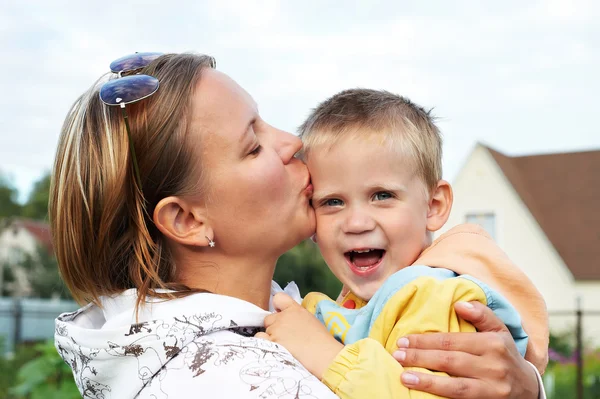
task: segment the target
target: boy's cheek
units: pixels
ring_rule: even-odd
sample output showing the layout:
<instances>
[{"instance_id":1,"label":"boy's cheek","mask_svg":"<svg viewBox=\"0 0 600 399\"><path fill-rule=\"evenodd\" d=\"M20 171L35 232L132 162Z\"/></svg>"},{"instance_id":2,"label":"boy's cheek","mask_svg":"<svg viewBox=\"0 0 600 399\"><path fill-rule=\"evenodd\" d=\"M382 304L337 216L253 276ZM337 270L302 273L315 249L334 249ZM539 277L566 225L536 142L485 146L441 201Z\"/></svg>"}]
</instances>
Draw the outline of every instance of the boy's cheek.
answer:
<instances>
[{"instance_id":1,"label":"boy's cheek","mask_svg":"<svg viewBox=\"0 0 600 399\"><path fill-rule=\"evenodd\" d=\"M316 219L317 225L314 240L319 248L322 255L325 261L331 269L335 269L340 260L339 248L342 246L337 241L338 234L336 234L336 220L330 215L320 215L316 211Z\"/></svg>"},{"instance_id":2,"label":"boy's cheek","mask_svg":"<svg viewBox=\"0 0 600 399\"><path fill-rule=\"evenodd\" d=\"M323 228L325 220L324 219L324 215L321 214L318 209L315 208L315 214L317 226L317 233L318 233L320 228ZM313 206L314 208L314 205Z\"/></svg>"},{"instance_id":3,"label":"boy's cheek","mask_svg":"<svg viewBox=\"0 0 600 399\"><path fill-rule=\"evenodd\" d=\"M317 227L315 237L317 244L321 249L321 243L323 246L323 248L328 248L336 246L335 237L336 237L335 230L336 220L329 215L321 215L318 211L314 213L316 217Z\"/></svg>"},{"instance_id":4,"label":"boy's cheek","mask_svg":"<svg viewBox=\"0 0 600 399\"><path fill-rule=\"evenodd\" d=\"M315 211L316 221L316 231L317 245L319 242L319 236L322 236L324 240L328 240L332 233L332 227L333 221L328 215L324 215L316 209Z\"/></svg>"},{"instance_id":5,"label":"boy's cheek","mask_svg":"<svg viewBox=\"0 0 600 399\"><path fill-rule=\"evenodd\" d=\"M317 226L316 233L313 237L313 240L318 246L322 256L328 264L332 259L332 255L334 254L335 243L332 239L332 235L330 229L324 228L319 228L319 219L317 216ZM320 226L326 226L327 224L322 222Z\"/></svg>"}]
</instances>

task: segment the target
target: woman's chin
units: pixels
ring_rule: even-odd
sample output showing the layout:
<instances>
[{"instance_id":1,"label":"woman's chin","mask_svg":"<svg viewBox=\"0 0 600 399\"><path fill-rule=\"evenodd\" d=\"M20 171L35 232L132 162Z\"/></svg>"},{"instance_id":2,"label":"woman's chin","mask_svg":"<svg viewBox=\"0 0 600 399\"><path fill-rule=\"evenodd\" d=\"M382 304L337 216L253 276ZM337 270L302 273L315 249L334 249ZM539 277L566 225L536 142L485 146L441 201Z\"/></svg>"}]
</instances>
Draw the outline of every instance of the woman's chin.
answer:
<instances>
[{"instance_id":1,"label":"woman's chin","mask_svg":"<svg viewBox=\"0 0 600 399\"><path fill-rule=\"evenodd\" d=\"M298 241L296 245L303 241L312 237L316 232L316 218L313 210L304 217L303 226L297 226L300 227L296 230L300 233Z\"/></svg>"},{"instance_id":2,"label":"woman's chin","mask_svg":"<svg viewBox=\"0 0 600 399\"><path fill-rule=\"evenodd\" d=\"M304 219L305 226L304 231L305 231L305 235L304 239L309 238L316 233L316 217L314 209L309 205L306 210L301 217Z\"/></svg>"},{"instance_id":3,"label":"woman's chin","mask_svg":"<svg viewBox=\"0 0 600 399\"><path fill-rule=\"evenodd\" d=\"M310 206L308 210L304 210L300 213L298 213L294 221L286 225L280 226L280 231L286 230L288 238L287 239L289 246L285 251L289 250L315 234L316 230L316 219L314 211Z\"/></svg>"}]
</instances>

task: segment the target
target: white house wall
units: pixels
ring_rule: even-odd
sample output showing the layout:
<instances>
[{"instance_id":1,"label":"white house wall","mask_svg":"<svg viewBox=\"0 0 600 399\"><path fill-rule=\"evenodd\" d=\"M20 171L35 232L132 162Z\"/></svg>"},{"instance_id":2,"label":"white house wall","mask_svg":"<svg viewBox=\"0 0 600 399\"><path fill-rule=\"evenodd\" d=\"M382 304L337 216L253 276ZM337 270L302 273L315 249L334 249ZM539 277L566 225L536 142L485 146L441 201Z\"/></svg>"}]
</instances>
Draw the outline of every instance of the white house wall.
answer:
<instances>
[{"instance_id":1,"label":"white house wall","mask_svg":"<svg viewBox=\"0 0 600 399\"><path fill-rule=\"evenodd\" d=\"M30 289L25 271L21 268L13 267L21 262L24 254L35 254L37 249L37 241L34 236L25 229L19 226L10 226L3 229L0 233L0 294L4 289L3 271L4 267L10 267L14 274L20 294L28 294Z\"/></svg>"},{"instance_id":2,"label":"white house wall","mask_svg":"<svg viewBox=\"0 0 600 399\"><path fill-rule=\"evenodd\" d=\"M11 261L11 248L18 248L24 253L34 254L37 249L37 241L34 236L25 229L21 227L14 228L12 227L7 227L0 232L0 261Z\"/></svg>"},{"instance_id":3,"label":"white house wall","mask_svg":"<svg viewBox=\"0 0 600 399\"><path fill-rule=\"evenodd\" d=\"M572 275L529 211L497 165L492 156L485 147L477 145L453 184L454 194L454 205L448 222L442 232L457 224L464 223L467 213L494 213L496 218L496 240L500 246L534 283L545 298L549 311L574 310L577 295L581 295L584 305L600 310L600 282L584 285L575 283ZM552 330L557 331L572 327L574 323L574 317L550 316L550 325ZM585 324L586 336L596 336L596 342L600 345L600 316L594 319L586 317Z\"/></svg>"},{"instance_id":4,"label":"white house wall","mask_svg":"<svg viewBox=\"0 0 600 399\"><path fill-rule=\"evenodd\" d=\"M576 291L582 297L583 323L583 328L585 336L593 342L596 346L600 346L600 284L599 282L577 282L575 286ZM590 312L595 312L599 314L594 315Z\"/></svg>"}]
</instances>

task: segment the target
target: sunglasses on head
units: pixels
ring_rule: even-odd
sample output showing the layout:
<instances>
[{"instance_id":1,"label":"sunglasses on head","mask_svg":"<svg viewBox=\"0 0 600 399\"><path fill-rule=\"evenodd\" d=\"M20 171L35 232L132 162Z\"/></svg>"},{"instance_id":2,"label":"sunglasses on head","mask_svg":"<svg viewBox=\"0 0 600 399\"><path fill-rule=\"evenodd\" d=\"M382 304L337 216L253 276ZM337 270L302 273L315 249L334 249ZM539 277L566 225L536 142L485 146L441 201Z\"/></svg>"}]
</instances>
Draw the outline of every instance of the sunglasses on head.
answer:
<instances>
[{"instance_id":1,"label":"sunglasses on head","mask_svg":"<svg viewBox=\"0 0 600 399\"><path fill-rule=\"evenodd\" d=\"M99 93L101 101L108 106L119 106L122 111L128 137L130 149L139 190L142 191L142 183L128 120L128 116L125 107L127 105L144 99L154 94L159 89L159 82L157 78L148 75L140 74L135 74L135 72L147 66L154 60L164 53L146 52L132 54L113 61L110 65L111 72L118 74L118 78L105 83L101 88ZM128 73L132 75L122 76Z\"/></svg>"}]
</instances>

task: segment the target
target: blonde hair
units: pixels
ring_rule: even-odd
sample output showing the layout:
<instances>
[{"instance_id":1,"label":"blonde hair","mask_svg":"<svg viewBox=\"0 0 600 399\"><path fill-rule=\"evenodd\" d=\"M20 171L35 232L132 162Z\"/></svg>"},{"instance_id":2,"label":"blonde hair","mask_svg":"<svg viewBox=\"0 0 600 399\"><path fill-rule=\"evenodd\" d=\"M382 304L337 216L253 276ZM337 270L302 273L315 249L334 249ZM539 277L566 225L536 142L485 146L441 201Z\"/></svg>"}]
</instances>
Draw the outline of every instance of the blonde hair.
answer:
<instances>
[{"instance_id":1,"label":"blonde hair","mask_svg":"<svg viewBox=\"0 0 600 399\"><path fill-rule=\"evenodd\" d=\"M168 54L158 58L139 72L156 77L160 83L158 91L146 99L127 105L132 137L142 182L143 191L137 185L123 117L119 108L106 106L99 98L99 88L107 80L102 78L77 100L68 113L61 131L51 183L49 213L54 245L61 275L74 298L80 303L93 302L100 305L99 296L117 294L130 287L138 290L137 306L143 302L147 295L166 299L186 295L196 291L175 282L175 266L164 238L152 222L153 209L161 199L173 195L201 194L205 183L189 138L192 95L204 69L214 67L214 59L210 56L191 54ZM176 294L160 292L156 289L173 289Z\"/></svg>"},{"instance_id":2,"label":"blonde hair","mask_svg":"<svg viewBox=\"0 0 600 399\"><path fill-rule=\"evenodd\" d=\"M442 177L442 140L441 135L430 112L406 98L386 91L363 89L350 89L338 93L318 105L299 128L299 135L304 143L303 156L307 157L315 147L330 147L340 140L346 138L379 138L380 143L399 150L410 159L417 175L421 178L430 193Z\"/></svg>"}]
</instances>

